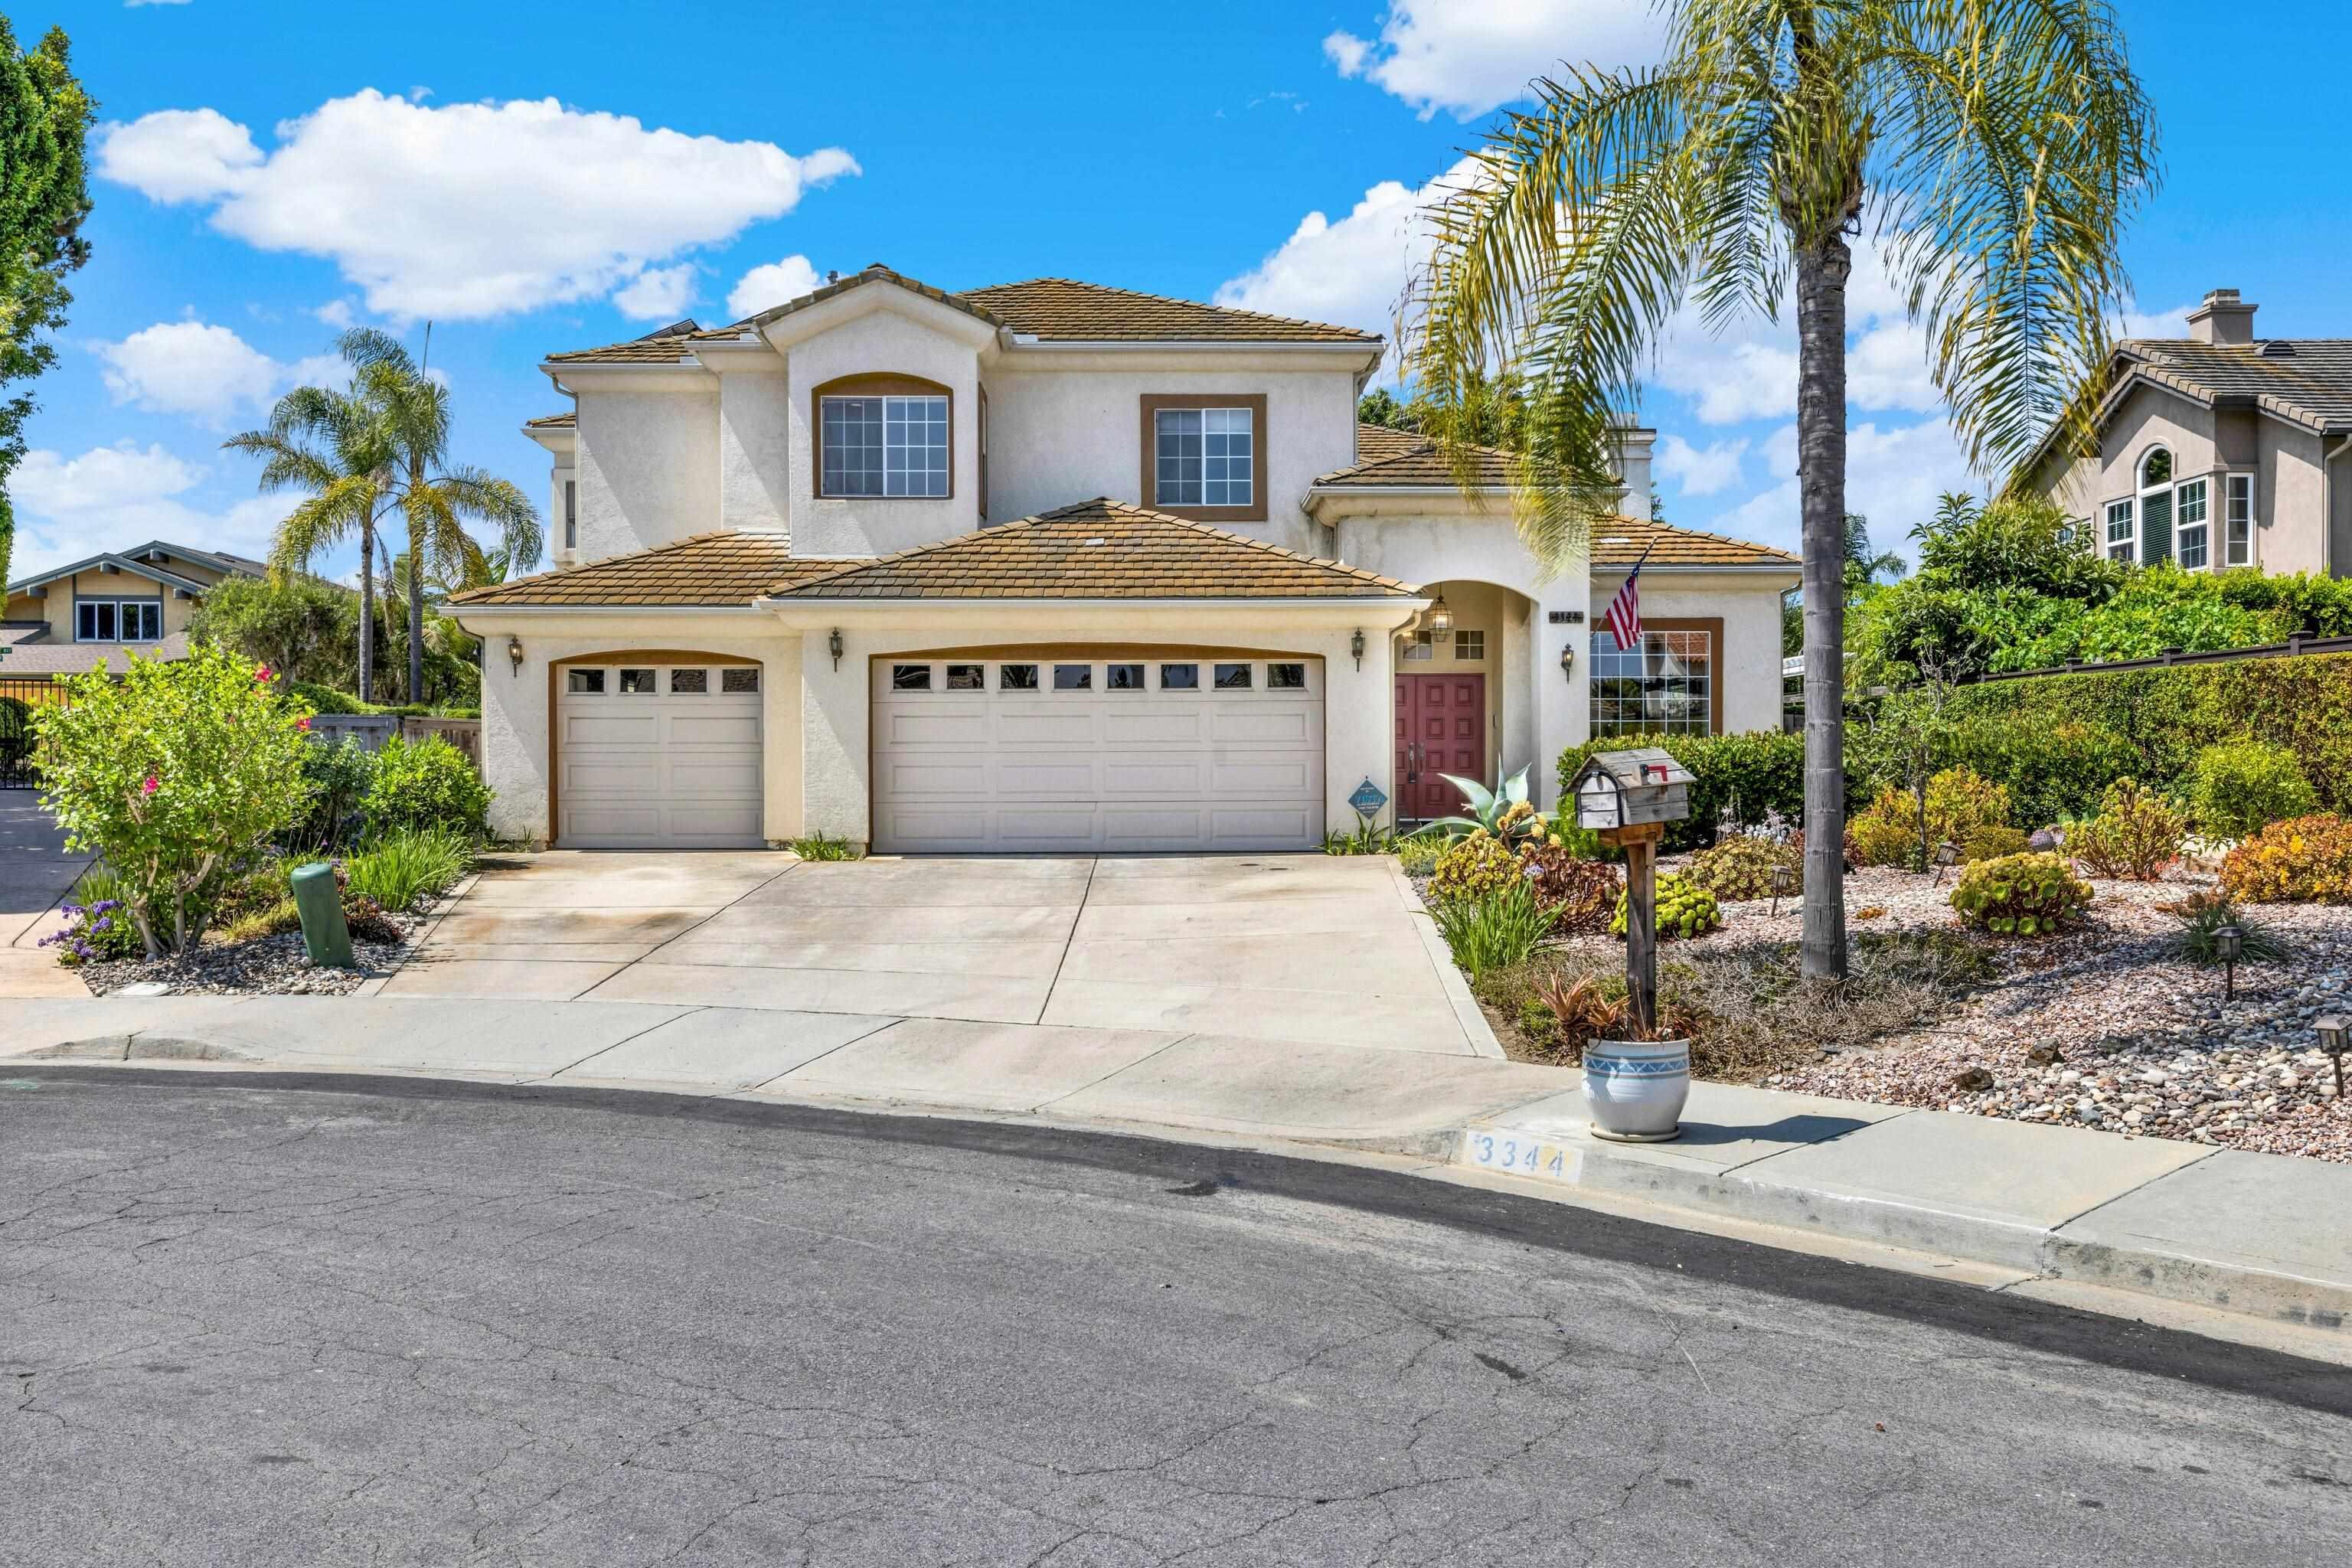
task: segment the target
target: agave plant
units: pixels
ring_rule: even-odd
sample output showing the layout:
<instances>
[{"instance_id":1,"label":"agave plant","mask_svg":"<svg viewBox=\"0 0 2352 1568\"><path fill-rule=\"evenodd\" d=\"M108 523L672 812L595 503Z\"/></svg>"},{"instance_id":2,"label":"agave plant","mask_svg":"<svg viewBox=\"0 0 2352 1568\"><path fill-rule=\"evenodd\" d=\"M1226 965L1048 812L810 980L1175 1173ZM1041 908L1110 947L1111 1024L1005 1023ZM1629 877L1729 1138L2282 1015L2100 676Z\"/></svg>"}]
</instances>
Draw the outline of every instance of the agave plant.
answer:
<instances>
[{"instance_id":1,"label":"agave plant","mask_svg":"<svg viewBox=\"0 0 2352 1568\"><path fill-rule=\"evenodd\" d=\"M1517 839L1545 831L1546 819L1529 805L1528 770L1524 767L1505 782L1498 791L1489 791L1477 781L1452 774L1439 774L1464 794L1463 814L1443 818L1427 825L1429 830L1456 835L1482 829L1507 846Z\"/></svg>"}]
</instances>

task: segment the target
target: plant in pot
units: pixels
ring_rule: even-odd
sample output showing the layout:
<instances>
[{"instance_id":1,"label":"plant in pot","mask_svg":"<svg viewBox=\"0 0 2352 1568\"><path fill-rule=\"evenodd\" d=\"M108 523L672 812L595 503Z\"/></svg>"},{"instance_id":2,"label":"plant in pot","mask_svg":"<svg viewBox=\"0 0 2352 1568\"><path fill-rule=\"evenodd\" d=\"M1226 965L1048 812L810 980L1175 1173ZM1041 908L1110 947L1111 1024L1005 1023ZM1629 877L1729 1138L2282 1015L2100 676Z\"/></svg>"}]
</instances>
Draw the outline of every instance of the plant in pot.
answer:
<instances>
[{"instance_id":1,"label":"plant in pot","mask_svg":"<svg viewBox=\"0 0 2352 1568\"><path fill-rule=\"evenodd\" d=\"M1561 1042L1581 1042L1582 1091L1592 1135L1608 1141L1662 1142L1675 1137L1690 1085L1690 1029L1681 1008L1664 1005L1664 1027L1644 1031L1633 1016L1623 988L1590 975L1570 979L1557 974L1545 977L1537 986L1538 1001L1551 1013ZM1661 1038L1625 1038L1645 1035L1669 1037Z\"/></svg>"}]
</instances>

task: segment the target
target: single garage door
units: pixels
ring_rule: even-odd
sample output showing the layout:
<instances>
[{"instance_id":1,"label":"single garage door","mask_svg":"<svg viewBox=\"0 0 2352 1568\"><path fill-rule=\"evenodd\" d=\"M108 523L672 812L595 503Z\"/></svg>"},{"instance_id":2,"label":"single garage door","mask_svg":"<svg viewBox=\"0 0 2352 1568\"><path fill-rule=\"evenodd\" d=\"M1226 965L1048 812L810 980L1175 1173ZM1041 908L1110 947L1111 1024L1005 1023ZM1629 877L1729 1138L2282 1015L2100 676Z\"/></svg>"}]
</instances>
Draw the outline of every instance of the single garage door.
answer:
<instances>
[{"instance_id":1,"label":"single garage door","mask_svg":"<svg viewBox=\"0 0 2352 1568\"><path fill-rule=\"evenodd\" d=\"M883 853L1300 850L1319 847L1324 824L1323 675L1320 662L1247 656L1078 653L873 663L874 847Z\"/></svg>"},{"instance_id":2,"label":"single garage door","mask_svg":"<svg viewBox=\"0 0 2352 1568\"><path fill-rule=\"evenodd\" d=\"M559 692L558 843L566 848L759 847L762 843L761 669L756 665L563 665Z\"/></svg>"}]
</instances>

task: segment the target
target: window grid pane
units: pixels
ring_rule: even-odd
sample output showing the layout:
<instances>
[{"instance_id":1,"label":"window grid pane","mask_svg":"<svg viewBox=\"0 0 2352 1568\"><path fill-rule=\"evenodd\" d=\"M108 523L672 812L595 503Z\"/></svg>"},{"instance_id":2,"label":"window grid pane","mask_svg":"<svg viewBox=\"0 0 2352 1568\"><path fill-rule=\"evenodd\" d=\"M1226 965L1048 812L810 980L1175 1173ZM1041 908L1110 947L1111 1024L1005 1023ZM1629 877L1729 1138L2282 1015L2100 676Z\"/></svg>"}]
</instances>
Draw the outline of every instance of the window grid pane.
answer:
<instances>
[{"instance_id":1,"label":"window grid pane","mask_svg":"<svg viewBox=\"0 0 2352 1568\"><path fill-rule=\"evenodd\" d=\"M700 668L673 668L670 673L670 692L675 695L706 695L709 690L709 670Z\"/></svg>"},{"instance_id":2,"label":"window grid pane","mask_svg":"<svg viewBox=\"0 0 2352 1568\"><path fill-rule=\"evenodd\" d=\"M2200 569L2208 565L2208 481L2200 479L2184 483L2177 491L2175 516L2177 560L2184 569Z\"/></svg>"},{"instance_id":3,"label":"window grid pane","mask_svg":"<svg viewBox=\"0 0 2352 1568\"><path fill-rule=\"evenodd\" d=\"M2251 558L2251 537L2252 523L2252 475L2231 475L2227 478L2225 489L2226 564L2233 566L2249 564Z\"/></svg>"},{"instance_id":4,"label":"window grid pane","mask_svg":"<svg viewBox=\"0 0 2352 1568\"><path fill-rule=\"evenodd\" d=\"M760 672L757 667L736 667L721 669L721 691L726 694L754 694L760 690Z\"/></svg>"},{"instance_id":5,"label":"window grid pane","mask_svg":"<svg viewBox=\"0 0 2352 1568\"><path fill-rule=\"evenodd\" d=\"M1591 732L1597 735L1653 732L1705 734L1712 731L1712 634L1696 631L1647 631L1633 649L1619 650L1612 633L1592 633L1590 650Z\"/></svg>"}]
</instances>

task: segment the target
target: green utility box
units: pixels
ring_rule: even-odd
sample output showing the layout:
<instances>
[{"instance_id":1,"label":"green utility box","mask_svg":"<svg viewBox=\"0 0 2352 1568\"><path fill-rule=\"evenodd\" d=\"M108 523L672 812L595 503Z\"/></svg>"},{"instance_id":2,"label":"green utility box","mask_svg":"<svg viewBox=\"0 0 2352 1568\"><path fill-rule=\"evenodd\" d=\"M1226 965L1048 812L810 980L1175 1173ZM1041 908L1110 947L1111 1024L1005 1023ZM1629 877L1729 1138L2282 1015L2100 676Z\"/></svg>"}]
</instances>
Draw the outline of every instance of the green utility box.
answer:
<instances>
[{"instance_id":1,"label":"green utility box","mask_svg":"<svg viewBox=\"0 0 2352 1568\"><path fill-rule=\"evenodd\" d=\"M299 910L306 951L313 964L347 970L357 967L332 864L318 861L295 869L290 878L293 899Z\"/></svg>"}]
</instances>

